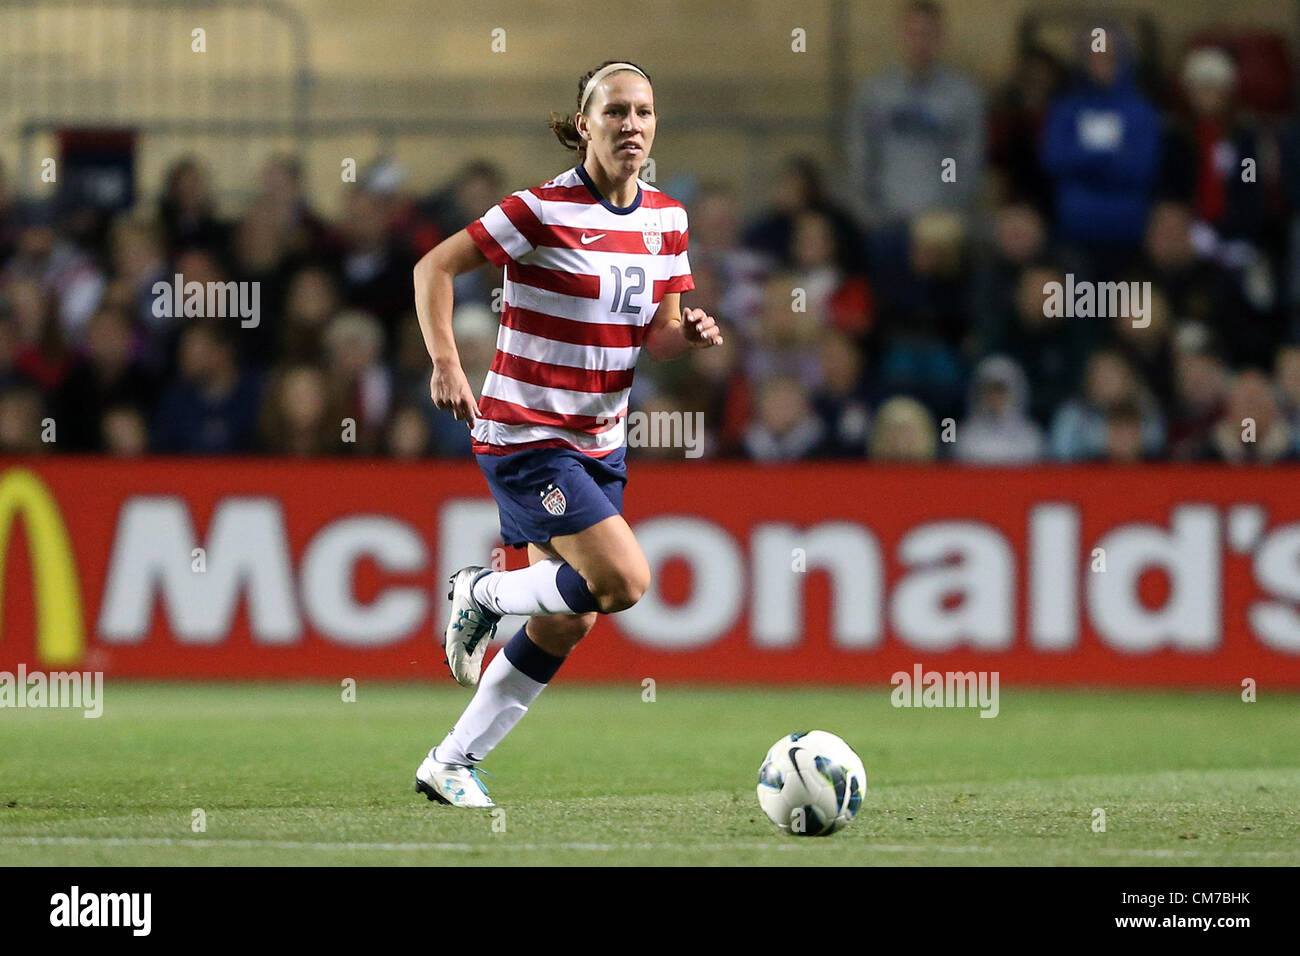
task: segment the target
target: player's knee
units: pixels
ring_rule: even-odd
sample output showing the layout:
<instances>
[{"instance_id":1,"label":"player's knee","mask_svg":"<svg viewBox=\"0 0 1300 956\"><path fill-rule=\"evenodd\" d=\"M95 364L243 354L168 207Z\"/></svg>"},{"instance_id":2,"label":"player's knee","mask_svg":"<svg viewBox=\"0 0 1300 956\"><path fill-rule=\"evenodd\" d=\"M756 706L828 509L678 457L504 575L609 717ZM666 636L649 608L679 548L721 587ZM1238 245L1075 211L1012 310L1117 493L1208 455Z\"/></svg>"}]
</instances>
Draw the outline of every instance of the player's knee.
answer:
<instances>
[{"instance_id":1,"label":"player's knee","mask_svg":"<svg viewBox=\"0 0 1300 956\"><path fill-rule=\"evenodd\" d=\"M584 614L536 616L531 619L527 630L529 637L538 647L554 656L562 657L567 655L593 628L598 618L596 611Z\"/></svg>"},{"instance_id":2,"label":"player's knee","mask_svg":"<svg viewBox=\"0 0 1300 956\"><path fill-rule=\"evenodd\" d=\"M622 570L603 576L592 590L603 613L614 613L630 608L638 602L650 585L650 572L648 566L642 565Z\"/></svg>"},{"instance_id":3,"label":"player's knee","mask_svg":"<svg viewBox=\"0 0 1300 956\"><path fill-rule=\"evenodd\" d=\"M598 615L595 611L583 614L570 616L564 632L566 637L575 645L593 629L598 619Z\"/></svg>"}]
</instances>

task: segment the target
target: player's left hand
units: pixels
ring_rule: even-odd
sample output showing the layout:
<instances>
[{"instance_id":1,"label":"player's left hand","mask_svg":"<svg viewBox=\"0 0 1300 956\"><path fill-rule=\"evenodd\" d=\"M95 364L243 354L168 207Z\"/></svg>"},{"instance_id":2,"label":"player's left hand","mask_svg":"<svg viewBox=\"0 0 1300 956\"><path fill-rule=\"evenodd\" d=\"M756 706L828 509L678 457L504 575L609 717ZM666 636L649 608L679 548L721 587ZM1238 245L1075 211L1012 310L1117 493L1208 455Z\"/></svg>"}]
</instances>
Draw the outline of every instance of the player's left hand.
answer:
<instances>
[{"instance_id":1,"label":"player's left hand","mask_svg":"<svg viewBox=\"0 0 1300 956\"><path fill-rule=\"evenodd\" d=\"M702 309L687 308L683 312L683 334L688 343L697 348L704 348L721 345L724 341L720 330L714 318Z\"/></svg>"}]
</instances>

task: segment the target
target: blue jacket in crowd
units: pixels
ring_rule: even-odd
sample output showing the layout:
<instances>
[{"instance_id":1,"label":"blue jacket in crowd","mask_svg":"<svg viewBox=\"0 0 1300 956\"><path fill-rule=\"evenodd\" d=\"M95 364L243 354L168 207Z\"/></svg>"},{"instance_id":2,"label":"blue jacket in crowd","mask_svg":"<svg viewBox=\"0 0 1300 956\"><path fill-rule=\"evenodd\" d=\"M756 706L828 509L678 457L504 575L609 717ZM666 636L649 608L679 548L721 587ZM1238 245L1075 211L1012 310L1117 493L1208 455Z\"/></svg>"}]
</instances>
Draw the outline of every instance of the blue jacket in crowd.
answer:
<instances>
[{"instance_id":1,"label":"blue jacket in crowd","mask_svg":"<svg viewBox=\"0 0 1300 956\"><path fill-rule=\"evenodd\" d=\"M1114 83L1106 89L1085 78L1075 90L1058 98L1048 110L1041 147L1042 164L1055 183L1058 236L1063 240L1093 244L1126 244L1141 243L1161 157L1159 112L1136 87L1131 65L1120 64Z\"/></svg>"}]
</instances>

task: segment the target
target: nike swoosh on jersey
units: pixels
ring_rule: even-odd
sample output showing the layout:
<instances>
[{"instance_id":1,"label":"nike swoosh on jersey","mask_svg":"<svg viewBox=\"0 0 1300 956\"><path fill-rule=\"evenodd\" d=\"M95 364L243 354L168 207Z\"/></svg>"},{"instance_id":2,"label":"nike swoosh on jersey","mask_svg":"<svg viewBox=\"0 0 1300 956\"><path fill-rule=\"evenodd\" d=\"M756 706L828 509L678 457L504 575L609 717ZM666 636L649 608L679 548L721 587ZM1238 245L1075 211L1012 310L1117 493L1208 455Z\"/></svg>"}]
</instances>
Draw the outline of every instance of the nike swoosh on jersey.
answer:
<instances>
[{"instance_id":1,"label":"nike swoosh on jersey","mask_svg":"<svg viewBox=\"0 0 1300 956\"><path fill-rule=\"evenodd\" d=\"M604 238L606 234L600 234L588 237L584 232L580 237L581 242L584 244L588 244L601 238Z\"/></svg>"}]
</instances>

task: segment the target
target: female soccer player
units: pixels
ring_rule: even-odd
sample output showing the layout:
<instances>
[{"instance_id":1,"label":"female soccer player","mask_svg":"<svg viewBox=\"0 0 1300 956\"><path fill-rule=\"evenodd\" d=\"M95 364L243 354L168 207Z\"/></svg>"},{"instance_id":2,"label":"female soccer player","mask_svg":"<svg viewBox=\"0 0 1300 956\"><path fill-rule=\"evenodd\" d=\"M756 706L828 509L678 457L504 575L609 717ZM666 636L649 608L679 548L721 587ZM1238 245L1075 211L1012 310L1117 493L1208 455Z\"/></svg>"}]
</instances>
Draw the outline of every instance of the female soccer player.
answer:
<instances>
[{"instance_id":1,"label":"female soccer player","mask_svg":"<svg viewBox=\"0 0 1300 956\"><path fill-rule=\"evenodd\" d=\"M538 187L516 192L426 254L413 271L418 317L433 364L431 391L435 404L470 425L476 457L498 506L504 543L528 549L529 568L500 572L473 565L453 574L445 652L453 675L463 685L478 688L458 722L416 769L416 790L437 801L466 808L494 806L474 768L517 723L601 613L615 613L635 604L648 587L651 569L621 511L626 480L624 419L634 367L642 347L656 360L723 343L716 321L702 309L680 309L680 293L694 288L687 257L688 225L684 207L637 176L652 147L657 121L650 77L633 63L610 61L581 77L575 116L552 116L551 127L565 146L578 152L580 164ZM504 266L504 306L494 359L477 402L460 364L452 332L453 277L488 263ZM502 615L529 615L528 624L511 638L480 677L484 654Z\"/></svg>"}]
</instances>

